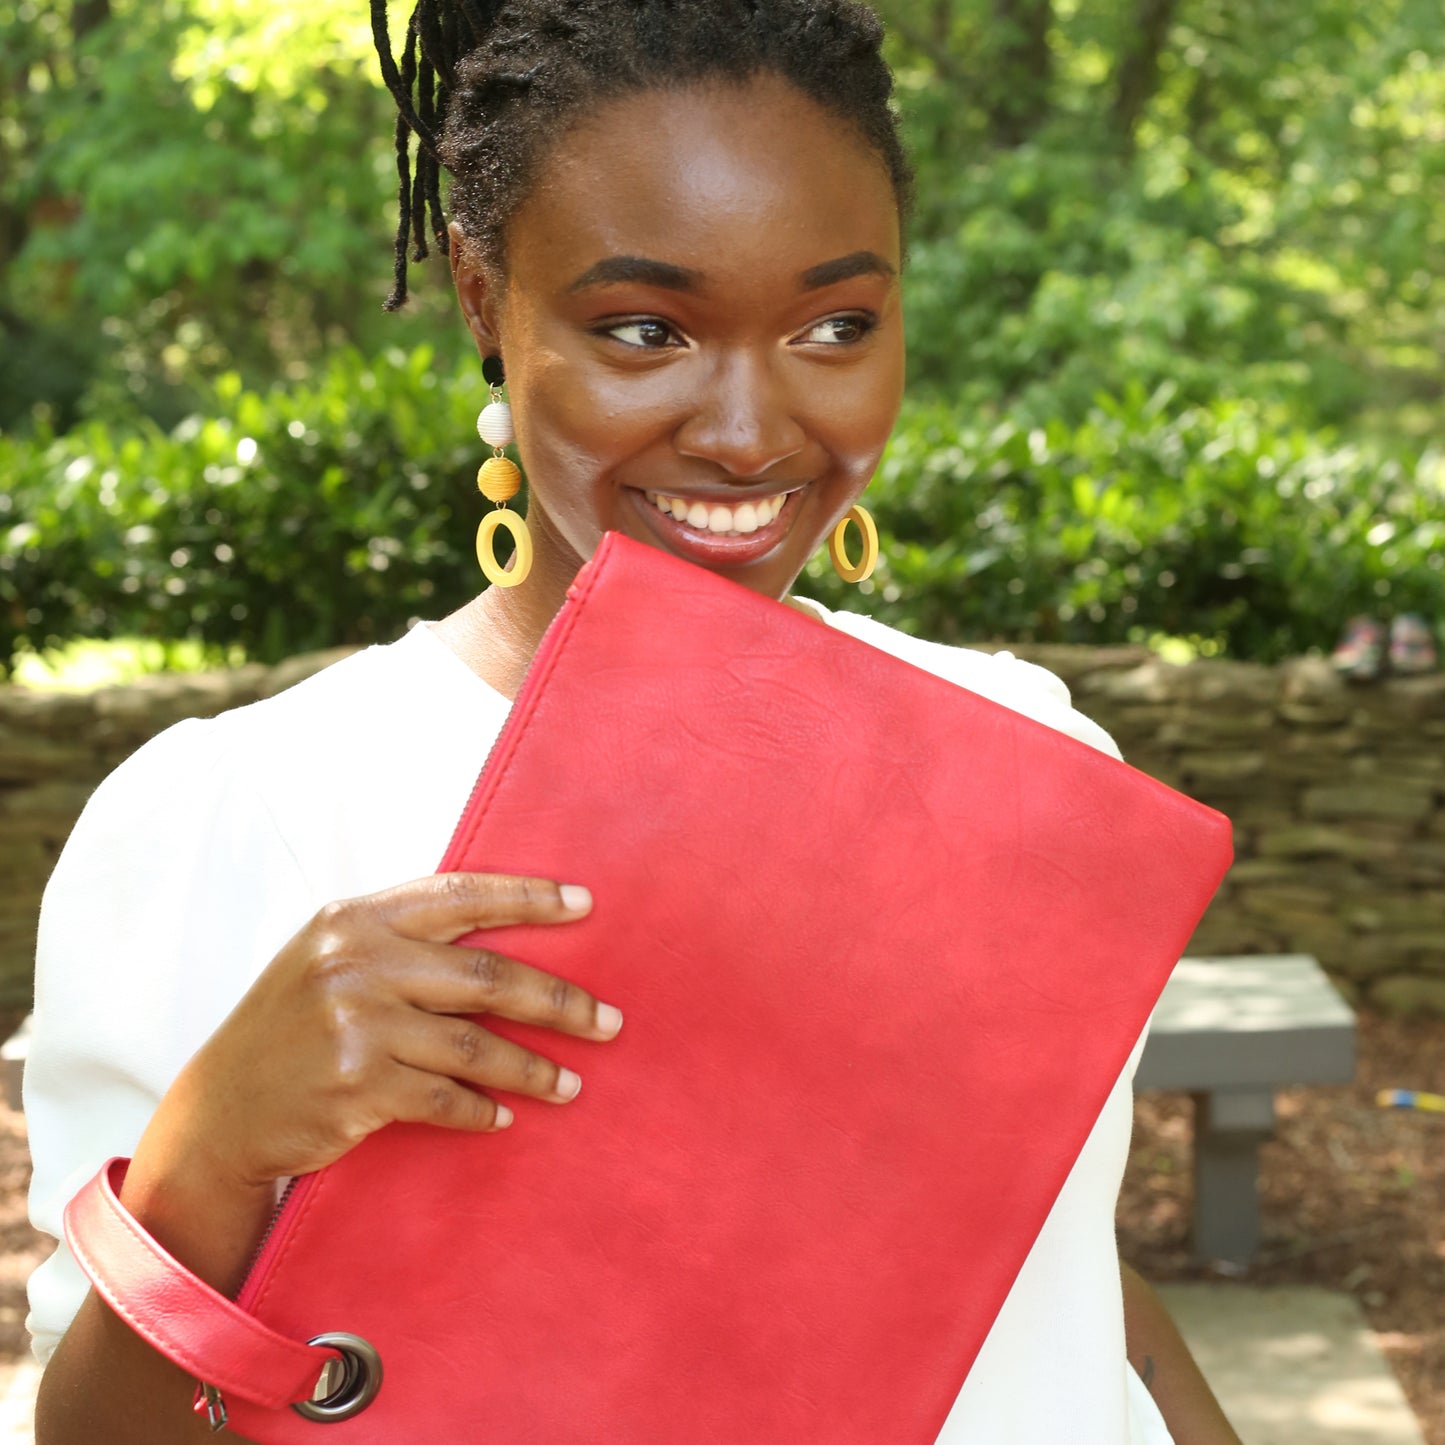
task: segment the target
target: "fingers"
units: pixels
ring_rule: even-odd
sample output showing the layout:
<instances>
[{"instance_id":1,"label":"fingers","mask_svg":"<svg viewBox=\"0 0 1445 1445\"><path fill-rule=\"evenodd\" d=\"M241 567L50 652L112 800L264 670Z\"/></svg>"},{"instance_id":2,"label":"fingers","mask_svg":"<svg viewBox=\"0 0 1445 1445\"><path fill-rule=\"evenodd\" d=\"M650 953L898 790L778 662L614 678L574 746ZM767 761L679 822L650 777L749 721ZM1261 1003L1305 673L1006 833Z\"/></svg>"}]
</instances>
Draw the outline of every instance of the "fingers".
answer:
<instances>
[{"instance_id":1,"label":"fingers","mask_svg":"<svg viewBox=\"0 0 1445 1445\"><path fill-rule=\"evenodd\" d=\"M418 1123L474 1132L493 1132L508 1127L513 1121L513 1112L504 1105L452 1079L403 1066L394 1084L392 1116L399 1122Z\"/></svg>"},{"instance_id":2,"label":"fingers","mask_svg":"<svg viewBox=\"0 0 1445 1445\"><path fill-rule=\"evenodd\" d=\"M449 873L413 881L357 901L376 909L383 921L398 934L424 941L447 943L477 929L524 923L559 923L577 920L590 910L592 901L587 888L538 878L503 874Z\"/></svg>"},{"instance_id":3,"label":"fingers","mask_svg":"<svg viewBox=\"0 0 1445 1445\"><path fill-rule=\"evenodd\" d=\"M581 1037L611 1039L623 1023L620 1011L567 980L488 950L437 944L419 944L408 949L405 970L396 977L397 992L407 1002L432 1014L487 1013L526 1023L536 1024Z\"/></svg>"},{"instance_id":4,"label":"fingers","mask_svg":"<svg viewBox=\"0 0 1445 1445\"><path fill-rule=\"evenodd\" d=\"M394 1058L400 1063L437 1079L458 1081L481 1088L506 1090L561 1104L576 1097L583 1083L576 1073L467 1020L413 1013L394 1045Z\"/></svg>"}]
</instances>

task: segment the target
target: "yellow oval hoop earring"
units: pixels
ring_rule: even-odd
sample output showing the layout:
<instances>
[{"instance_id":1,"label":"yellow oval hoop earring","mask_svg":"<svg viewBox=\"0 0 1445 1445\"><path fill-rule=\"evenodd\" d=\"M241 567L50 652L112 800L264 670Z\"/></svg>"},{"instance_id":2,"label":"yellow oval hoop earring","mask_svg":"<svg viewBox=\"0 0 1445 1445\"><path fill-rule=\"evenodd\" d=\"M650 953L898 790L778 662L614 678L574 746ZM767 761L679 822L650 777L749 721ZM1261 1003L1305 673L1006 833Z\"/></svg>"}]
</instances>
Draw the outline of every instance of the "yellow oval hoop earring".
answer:
<instances>
[{"instance_id":1,"label":"yellow oval hoop earring","mask_svg":"<svg viewBox=\"0 0 1445 1445\"><path fill-rule=\"evenodd\" d=\"M491 583L504 587L516 586L525 581L533 562L533 545L524 518L503 506L485 515L479 525L476 540L477 557L482 571ZM493 548L495 534L499 528L505 528L511 535L516 546L510 567L505 569L497 562Z\"/></svg>"},{"instance_id":2,"label":"yellow oval hoop earring","mask_svg":"<svg viewBox=\"0 0 1445 1445\"><path fill-rule=\"evenodd\" d=\"M878 532L871 514L861 505L855 504L838 523L830 535L828 545L831 561L840 578L851 583L861 582L871 576L878 560L879 550ZM845 542L846 529L850 520L857 523L863 542L863 551L857 564L848 561Z\"/></svg>"}]
</instances>

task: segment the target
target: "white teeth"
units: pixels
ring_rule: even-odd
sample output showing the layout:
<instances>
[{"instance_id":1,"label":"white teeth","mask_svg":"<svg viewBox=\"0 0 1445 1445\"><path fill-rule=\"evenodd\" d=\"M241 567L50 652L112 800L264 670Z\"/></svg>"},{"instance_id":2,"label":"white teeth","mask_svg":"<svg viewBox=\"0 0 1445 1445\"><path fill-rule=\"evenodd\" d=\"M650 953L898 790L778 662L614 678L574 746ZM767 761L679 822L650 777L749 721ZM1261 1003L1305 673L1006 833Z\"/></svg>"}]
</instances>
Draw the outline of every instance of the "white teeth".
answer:
<instances>
[{"instance_id":1,"label":"white teeth","mask_svg":"<svg viewBox=\"0 0 1445 1445\"><path fill-rule=\"evenodd\" d=\"M703 532L711 532L717 535L746 536L776 520L788 496L767 497L762 501L744 501L735 508L705 501L686 501L679 497L666 497L657 491L648 491L647 498L659 511Z\"/></svg>"},{"instance_id":2,"label":"white teeth","mask_svg":"<svg viewBox=\"0 0 1445 1445\"><path fill-rule=\"evenodd\" d=\"M743 502L735 508L698 501L689 503L684 499L647 492L648 498L660 511L696 529L718 535L748 535L776 520L786 501L786 493L756 502Z\"/></svg>"}]
</instances>

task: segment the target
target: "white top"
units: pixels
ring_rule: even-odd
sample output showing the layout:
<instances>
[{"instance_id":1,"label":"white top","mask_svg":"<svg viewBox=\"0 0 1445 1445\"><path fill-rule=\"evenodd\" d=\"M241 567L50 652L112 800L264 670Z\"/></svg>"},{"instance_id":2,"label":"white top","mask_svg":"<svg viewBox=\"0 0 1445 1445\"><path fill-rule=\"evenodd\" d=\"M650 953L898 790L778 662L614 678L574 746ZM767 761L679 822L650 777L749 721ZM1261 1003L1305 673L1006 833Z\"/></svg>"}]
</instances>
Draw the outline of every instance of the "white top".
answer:
<instances>
[{"instance_id":1,"label":"white top","mask_svg":"<svg viewBox=\"0 0 1445 1445\"><path fill-rule=\"evenodd\" d=\"M276 697L208 719L180 722L141 748L97 789L75 828L47 888L40 918L34 1034L25 1076L25 1105L34 1165L30 1212L37 1228L59 1239L63 1206L111 1155L130 1155L164 1091L282 945L323 905L433 873L509 706L422 623L401 641L360 652ZM1113 1213L1132 1128L1131 1084L1140 1040L1033 1248L939 1437L940 1445L1027 1445L1066 1439L1077 1445L1171 1445L1166 1427L1126 1357ZM1071 707L1067 690L1054 675L1003 652L994 656L910 638L869 618L812 607L830 625L1117 756L1109 736ZM30 1278L30 1326L38 1359L47 1360L86 1294L87 1284L64 1243Z\"/></svg>"}]
</instances>

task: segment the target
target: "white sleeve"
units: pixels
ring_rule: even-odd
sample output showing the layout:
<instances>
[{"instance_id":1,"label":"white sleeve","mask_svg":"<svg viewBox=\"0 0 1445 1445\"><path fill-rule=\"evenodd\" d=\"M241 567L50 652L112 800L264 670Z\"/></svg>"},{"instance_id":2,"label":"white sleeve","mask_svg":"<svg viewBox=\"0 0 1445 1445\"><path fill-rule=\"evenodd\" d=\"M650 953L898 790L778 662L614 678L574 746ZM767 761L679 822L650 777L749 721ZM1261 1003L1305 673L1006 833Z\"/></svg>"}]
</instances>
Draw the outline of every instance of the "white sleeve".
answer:
<instances>
[{"instance_id":1,"label":"white sleeve","mask_svg":"<svg viewBox=\"0 0 1445 1445\"><path fill-rule=\"evenodd\" d=\"M227 744L231 730L199 720L180 723L146 744L103 783L91 798L62 853L44 895L38 934L34 1031L24 1077L25 1109L34 1169L30 1200L33 1225L62 1243L31 1277L29 1326L36 1356L45 1363L90 1287L61 1238L63 1207L108 1157L131 1154L157 1104L186 1061L217 1026L278 948L315 909L301 874L240 760Z\"/></svg>"},{"instance_id":2,"label":"white sleeve","mask_svg":"<svg viewBox=\"0 0 1445 1445\"><path fill-rule=\"evenodd\" d=\"M1009 705L1117 759L1121 758L1120 750L1111 735L1097 723L1074 707L1068 686L1055 674L1039 665L1019 659L1009 652L993 654L992 662L1010 693L1016 692L1021 699L1028 698L1028 703L1013 702Z\"/></svg>"}]
</instances>

